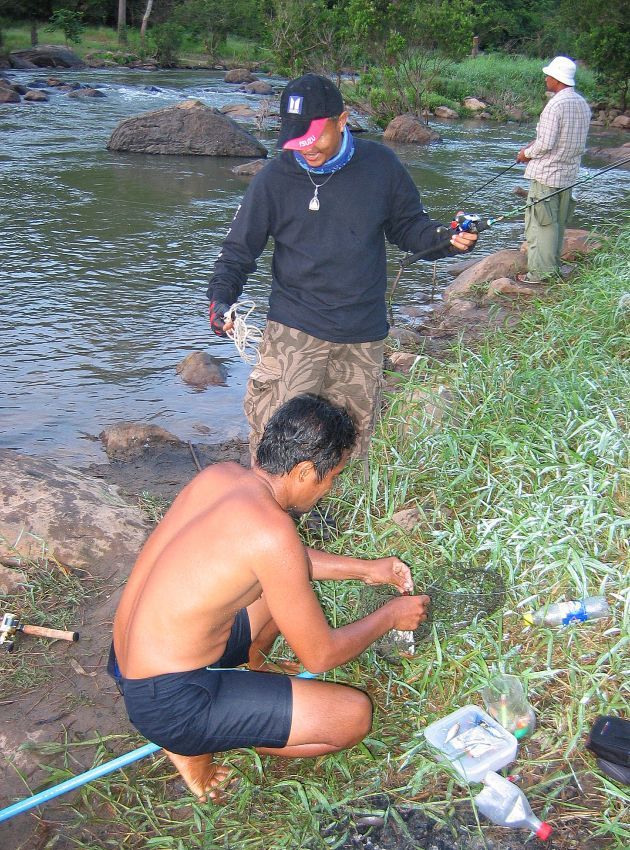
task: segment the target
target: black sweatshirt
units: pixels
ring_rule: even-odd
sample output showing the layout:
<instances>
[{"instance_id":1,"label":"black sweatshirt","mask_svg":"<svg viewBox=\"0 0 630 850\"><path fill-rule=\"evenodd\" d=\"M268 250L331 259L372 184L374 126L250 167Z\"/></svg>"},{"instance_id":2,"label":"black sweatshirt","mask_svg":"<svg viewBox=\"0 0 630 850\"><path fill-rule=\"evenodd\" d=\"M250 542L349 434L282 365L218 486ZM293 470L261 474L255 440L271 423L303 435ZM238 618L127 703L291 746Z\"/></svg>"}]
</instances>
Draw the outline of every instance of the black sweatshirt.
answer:
<instances>
[{"instance_id":1,"label":"black sweatshirt","mask_svg":"<svg viewBox=\"0 0 630 850\"><path fill-rule=\"evenodd\" d=\"M356 343L384 339L388 333L385 298L387 285L385 239L407 252L416 253L444 243L445 236L436 234L438 223L427 216L411 176L393 152L381 143L356 139L354 156L344 167L330 175L311 175L319 188L320 209L315 212L308 209L315 190L306 171L297 164L292 152L282 152L254 177L235 216L215 266L208 290L208 298L230 305L237 300L270 236L274 239L272 279L268 318L329 342ZM442 247L425 257L431 260L451 255L451 249Z\"/></svg>"}]
</instances>

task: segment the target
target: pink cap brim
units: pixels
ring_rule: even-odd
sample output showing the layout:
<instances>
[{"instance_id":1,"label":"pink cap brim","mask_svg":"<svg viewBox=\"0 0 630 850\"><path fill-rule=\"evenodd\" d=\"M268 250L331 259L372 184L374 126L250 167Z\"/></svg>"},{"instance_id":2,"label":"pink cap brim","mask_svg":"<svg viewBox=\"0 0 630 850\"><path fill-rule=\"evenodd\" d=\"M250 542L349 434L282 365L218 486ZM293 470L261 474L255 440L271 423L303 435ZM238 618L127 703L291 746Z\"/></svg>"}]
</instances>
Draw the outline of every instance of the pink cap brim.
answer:
<instances>
[{"instance_id":1,"label":"pink cap brim","mask_svg":"<svg viewBox=\"0 0 630 850\"><path fill-rule=\"evenodd\" d=\"M329 118L321 118L312 121L307 131L303 136L289 140L283 144L283 149L295 150L299 151L309 147L317 141L323 132Z\"/></svg>"}]
</instances>

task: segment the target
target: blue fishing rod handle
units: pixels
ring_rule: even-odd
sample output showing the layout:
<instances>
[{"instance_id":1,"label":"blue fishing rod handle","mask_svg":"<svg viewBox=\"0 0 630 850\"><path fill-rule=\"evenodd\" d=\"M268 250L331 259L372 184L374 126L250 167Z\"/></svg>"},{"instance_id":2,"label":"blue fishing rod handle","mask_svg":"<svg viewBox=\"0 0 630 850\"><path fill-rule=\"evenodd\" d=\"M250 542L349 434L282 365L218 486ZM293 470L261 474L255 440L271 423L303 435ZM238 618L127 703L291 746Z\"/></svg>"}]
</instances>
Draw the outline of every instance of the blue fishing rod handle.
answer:
<instances>
[{"instance_id":1,"label":"blue fishing rod handle","mask_svg":"<svg viewBox=\"0 0 630 850\"><path fill-rule=\"evenodd\" d=\"M0 811L0 822L5 821L20 813L36 807L52 799L75 789L87 783L158 751L160 747L152 742L112 760L97 766L83 773L13 804Z\"/></svg>"}]
</instances>

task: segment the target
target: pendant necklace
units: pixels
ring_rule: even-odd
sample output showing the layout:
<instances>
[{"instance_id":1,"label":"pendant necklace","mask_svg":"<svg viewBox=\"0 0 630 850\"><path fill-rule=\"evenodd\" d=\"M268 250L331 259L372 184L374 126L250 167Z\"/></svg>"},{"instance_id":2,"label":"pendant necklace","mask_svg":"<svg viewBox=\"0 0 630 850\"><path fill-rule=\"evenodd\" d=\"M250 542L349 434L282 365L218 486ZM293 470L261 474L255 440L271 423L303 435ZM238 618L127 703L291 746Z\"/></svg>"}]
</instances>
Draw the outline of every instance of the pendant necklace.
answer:
<instances>
[{"instance_id":1,"label":"pendant necklace","mask_svg":"<svg viewBox=\"0 0 630 850\"><path fill-rule=\"evenodd\" d=\"M309 203L309 211L317 211L320 209L320 205L318 197L318 190L328 182L334 174L336 172L332 172L322 183L317 184L313 179L309 171L307 169L306 173L308 177L314 188L314 194Z\"/></svg>"}]
</instances>

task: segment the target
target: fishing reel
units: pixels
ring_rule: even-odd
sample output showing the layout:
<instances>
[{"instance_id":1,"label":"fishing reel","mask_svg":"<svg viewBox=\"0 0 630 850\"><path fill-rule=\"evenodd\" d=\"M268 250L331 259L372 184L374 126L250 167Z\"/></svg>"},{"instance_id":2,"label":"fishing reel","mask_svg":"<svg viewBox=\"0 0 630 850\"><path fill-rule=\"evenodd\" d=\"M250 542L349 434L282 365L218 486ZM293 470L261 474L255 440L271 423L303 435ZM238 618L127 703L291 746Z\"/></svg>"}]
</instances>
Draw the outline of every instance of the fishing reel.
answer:
<instances>
[{"instance_id":1,"label":"fishing reel","mask_svg":"<svg viewBox=\"0 0 630 850\"><path fill-rule=\"evenodd\" d=\"M450 229L456 233L462 232L479 233L488 228L492 225L492 220L488 219L483 219L480 215L474 214L469 214L459 211L455 216L453 220L450 224Z\"/></svg>"}]
</instances>

